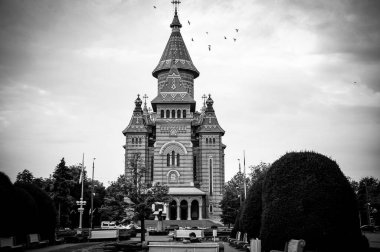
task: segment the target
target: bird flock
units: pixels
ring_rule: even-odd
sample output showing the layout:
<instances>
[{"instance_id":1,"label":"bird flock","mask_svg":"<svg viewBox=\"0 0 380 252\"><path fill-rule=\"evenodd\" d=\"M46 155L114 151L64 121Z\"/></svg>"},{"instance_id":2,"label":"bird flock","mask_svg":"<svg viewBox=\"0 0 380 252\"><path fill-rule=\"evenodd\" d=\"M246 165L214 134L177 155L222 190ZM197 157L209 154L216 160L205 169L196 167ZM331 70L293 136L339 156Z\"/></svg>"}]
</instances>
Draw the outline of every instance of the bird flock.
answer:
<instances>
[{"instance_id":1,"label":"bird flock","mask_svg":"<svg viewBox=\"0 0 380 252\"><path fill-rule=\"evenodd\" d=\"M235 34L237 34L233 37L232 38L232 39L235 43L237 40L237 38L236 38L239 31L239 29L237 28L235 28ZM211 49L212 45L210 44L208 44L208 50L211 51ZM187 20L187 22L189 26L191 25L191 21L189 20ZM191 42L195 42L195 40L193 36L191 39ZM228 39L227 36L223 36L224 38L224 40L227 40ZM157 6L155 5L152 6L154 7L152 8L157 9ZM209 35L209 32L208 31L204 32L207 34L205 35Z\"/></svg>"}]
</instances>

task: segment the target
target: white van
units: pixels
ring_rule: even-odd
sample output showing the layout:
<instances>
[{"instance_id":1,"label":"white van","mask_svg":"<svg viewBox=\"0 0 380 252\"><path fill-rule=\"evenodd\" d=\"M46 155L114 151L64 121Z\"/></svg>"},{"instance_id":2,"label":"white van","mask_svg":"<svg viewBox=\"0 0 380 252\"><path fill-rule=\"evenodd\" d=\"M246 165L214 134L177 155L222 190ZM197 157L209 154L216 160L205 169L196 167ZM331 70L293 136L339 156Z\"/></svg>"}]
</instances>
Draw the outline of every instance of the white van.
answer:
<instances>
[{"instance_id":1,"label":"white van","mask_svg":"<svg viewBox=\"0 0 380 252\"><path fill-rule=\"evenodd\" d=\"M114 229L118 228L116 226L116 222L114 221L102 221L101 224L101 229Z\"/></svg>"}]
</instances>

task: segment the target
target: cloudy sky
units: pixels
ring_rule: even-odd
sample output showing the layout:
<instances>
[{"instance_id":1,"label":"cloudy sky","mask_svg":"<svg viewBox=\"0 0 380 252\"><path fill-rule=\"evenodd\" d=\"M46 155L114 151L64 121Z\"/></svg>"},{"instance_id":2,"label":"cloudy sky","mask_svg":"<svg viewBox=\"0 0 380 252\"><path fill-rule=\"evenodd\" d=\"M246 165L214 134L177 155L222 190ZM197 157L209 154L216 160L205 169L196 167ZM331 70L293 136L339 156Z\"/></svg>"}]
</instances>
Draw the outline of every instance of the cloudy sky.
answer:
<instances>
[{"instance_id":1,"label":"cloudy sky","mask_svg":"<svg viewBox=\"0 0 380 252\"><path fill-rule=\"evenodd\" d=\"M195 95L198 111L202 104L201 95L211 93L219 122L226 132L224 139L226 146L226 181L238 171L238 158L242 158L245 149L247 166L265 162L272 163L288 151L311 150L327 155L337 161L345 175L358 179L364 176L380 176L380 1L376 0L297 0L219 0L213 1L183 0L179 10L179 18L183 25L181 32L193 61L201 76L195 80ZM129 122L137 94L147 94L152 100L157 93L157 80L150 75L160 58L171 32L169 25L174 14L169 0L85 0L81 1L47 0L0 0L0 169L14 180L18 172L28 168L37 177L48 177L63 156L68 165L79 164L85 152L85 164L89 167L95 156L95 178L107 184L123 173L124 138L121 132Z\"/></svg>"}]
</instances>

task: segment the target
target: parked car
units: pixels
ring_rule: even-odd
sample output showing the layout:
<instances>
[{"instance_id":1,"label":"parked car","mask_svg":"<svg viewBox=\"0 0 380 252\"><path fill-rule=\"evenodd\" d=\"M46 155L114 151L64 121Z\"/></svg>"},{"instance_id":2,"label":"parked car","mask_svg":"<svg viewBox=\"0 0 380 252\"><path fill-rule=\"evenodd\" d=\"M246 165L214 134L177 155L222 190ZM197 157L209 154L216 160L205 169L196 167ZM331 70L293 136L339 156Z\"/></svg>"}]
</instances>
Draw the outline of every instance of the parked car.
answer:
<instances>
[{"instance_id":1,"label":"parked car","mask_svg":"<svg viewBox=\"0 0 380 252\"><path fill-rule=\"evenodd\" d=\"M364 225L360 227L362 231L373 232L375 232L376 229L375 226L371 225Z\"/></svg>"},{"instance_id":2,"label":"parked car","mask_svg":"<svg viewBox=\"0 0 380 252\"><path fill-rule=\"evenodd\" d=\"M102 221L101 224L101 229L115 229L117 228L116 223L115 221Z\"/></svg>"},{"instance_id":3,"label":"parked car","mask_svg":"<svg viewBox=\"0 0 380 252\"><path fill-rule=\"evenodd\" d=\"M168 231L178 230L179 228L179 226L175 224L171 224L173 225L169 225L168 227L166 227L167 232Z\"/></svg>"}]
</instances>

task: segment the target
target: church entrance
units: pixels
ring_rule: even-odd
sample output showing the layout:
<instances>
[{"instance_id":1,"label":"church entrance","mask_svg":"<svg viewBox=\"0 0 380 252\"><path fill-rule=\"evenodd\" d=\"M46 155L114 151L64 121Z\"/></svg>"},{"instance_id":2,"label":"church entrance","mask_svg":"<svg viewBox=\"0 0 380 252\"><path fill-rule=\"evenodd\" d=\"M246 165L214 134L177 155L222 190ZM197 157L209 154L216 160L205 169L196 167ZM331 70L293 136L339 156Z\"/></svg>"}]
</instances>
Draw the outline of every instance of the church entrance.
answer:
<instances>
[{"instance_id":1,"label":"church entrance","mask_svg":"<svg viewBox=\"0 0 380 252\"><path fill-rule=\"evenodd\" d=\"M169 209L170 213L169 214L170 220L176 220L177 218L177 203L174 199L170 204L169 207L170 205L170 211Z\"/></svg>"},{"instance_id":2,"label":"church entrance","mask_svg":"<svg viewBox=\"0 0 380 252\"><path fill-rule=\"evenodd\" d=\"M182 200L180 204L180 219L183 220L187 220L188 216L188 204L186 200Z\"/></svg>"},{"instance_id":3,"label":"church entrance","mask_svg":"<svg viewBox=\"0 0 380 252\"><path fill-rule=\"evenodd\" d=\"M191 219L194 220L198 220L199 218L199 204L197 200L193 200L191 204Z\"/></svg>"}]
</instances>

